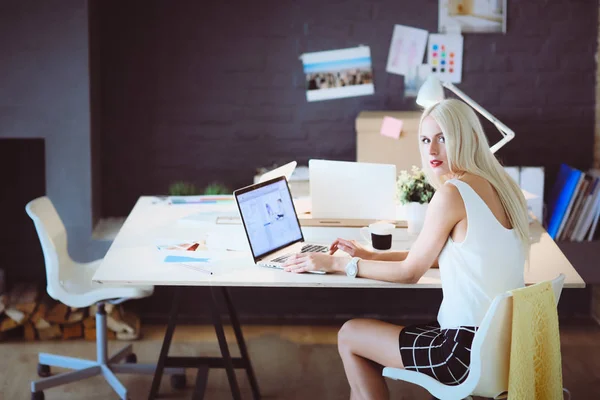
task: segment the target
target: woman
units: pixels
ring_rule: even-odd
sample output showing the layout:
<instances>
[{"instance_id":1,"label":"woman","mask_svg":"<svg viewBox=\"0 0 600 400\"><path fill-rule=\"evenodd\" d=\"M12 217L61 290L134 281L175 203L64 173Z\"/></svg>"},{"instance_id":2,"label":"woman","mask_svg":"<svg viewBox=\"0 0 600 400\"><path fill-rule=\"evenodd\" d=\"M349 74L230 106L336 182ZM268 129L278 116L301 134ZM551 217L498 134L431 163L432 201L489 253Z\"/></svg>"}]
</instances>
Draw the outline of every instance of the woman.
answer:
<instances>
[{"instance_id":1,"label":"woman","mask_svg":"<svg viewBox=\"0 0 600 400\"><path fill-rule=\"evenodd\" d=\"M491 152L480 122L472 109L460 100L449 99L437 103L424 111L420 121L419 132L420 150L423 167L429 182L437 189L429 205L423 228L409 252L372 253L354 241L339 238L332 244L330 255L314 253L296 255L286 262L286 271L299 273L317 269L333 272L347 272L352 264L358 267L357 276L367 278L402 283L416 283L430 267L439 264L443 293L443 300L435 323L403 327L376 320L356 319L345 322L338 335L338 347L351 388L351 399L388 399L387 387L381 374L382 366L405 368L425 373L446 384L459 384L467 378L470 359L470 349L474 334L495 296L524 285L524 267L529 251L529 234L526 202L519 187L507 174ZM353 258L332 256L338 249L347 253Z\"/></svg>"}]
</instances>

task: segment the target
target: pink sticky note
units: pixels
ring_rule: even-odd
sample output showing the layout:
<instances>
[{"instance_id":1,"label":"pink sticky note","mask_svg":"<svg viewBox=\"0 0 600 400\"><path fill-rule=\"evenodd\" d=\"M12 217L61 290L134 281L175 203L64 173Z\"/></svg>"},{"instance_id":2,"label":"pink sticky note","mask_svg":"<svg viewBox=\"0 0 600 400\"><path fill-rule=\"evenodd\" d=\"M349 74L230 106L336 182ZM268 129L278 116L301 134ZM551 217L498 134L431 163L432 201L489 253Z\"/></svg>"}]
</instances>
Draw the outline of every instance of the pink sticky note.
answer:
<instances>
[{"instance_id":1,"label":"pink sticky note","mask_svg":"<svg viewBox=\"0 0 600 400\"><path fill-rule=\"evenodd\" d=\"M392 138L398 139L401 133L403 125L403 121L401 120L386 116L383 119L380 132L382 136L386 136Z\"/></svg>"}]
</instances>

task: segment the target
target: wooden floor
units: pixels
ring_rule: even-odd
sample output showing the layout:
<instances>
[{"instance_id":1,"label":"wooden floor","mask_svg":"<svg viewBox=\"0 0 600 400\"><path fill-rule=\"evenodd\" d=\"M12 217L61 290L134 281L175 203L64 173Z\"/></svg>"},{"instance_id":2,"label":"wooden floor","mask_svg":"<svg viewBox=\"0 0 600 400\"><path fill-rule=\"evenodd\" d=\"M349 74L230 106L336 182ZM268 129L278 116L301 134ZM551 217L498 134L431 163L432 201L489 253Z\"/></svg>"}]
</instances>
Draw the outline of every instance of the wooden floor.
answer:
<instances>
[{"instance_id":1,"label":"wooden floor","mask_svg":"<svg viewBox=\"0 0 600 400\"><path fill-rule=\"evenodd\" d=\"M250 354L264 399L348 399L349 390L336 347L337 326L244 326L244 331ZM591 322L561 324L561 337L564 384L571 392L573 399L600 399L600 328ZM18 342L0 343L0 399L29 399L30 381L36 378L37 352L46 352L79 357L95 358L95 344L80 340L64 342ZM215 334L211 326L181 326L176 329L171 355L199 355L220 356ZM45 391L45 399L118 399L101 377L95 377L84 381ZM165 326L145 326L143 330L144 339L133 342L140 363L153 363L157 360ZM231 399L224 370L211 370L205 399ZM122 382L131 392L131 399L145 399L152 380L151 376L120 375ZM388 381L393 399L431 399L425 390L406 383ZM167 377L162 380L161 399L190 399L191 387L183 390L171 389ZM244 399L251 399L249 386L244 373L240 371L237 375ZM116 350L128 342L111 341L108 350ZM226 330L228 341L234 343L232 330ZM194 371L187 370L188 382L193 382ZM234 356L239 356L236 346L231 346Z\"/></svg>"}]
</instances>

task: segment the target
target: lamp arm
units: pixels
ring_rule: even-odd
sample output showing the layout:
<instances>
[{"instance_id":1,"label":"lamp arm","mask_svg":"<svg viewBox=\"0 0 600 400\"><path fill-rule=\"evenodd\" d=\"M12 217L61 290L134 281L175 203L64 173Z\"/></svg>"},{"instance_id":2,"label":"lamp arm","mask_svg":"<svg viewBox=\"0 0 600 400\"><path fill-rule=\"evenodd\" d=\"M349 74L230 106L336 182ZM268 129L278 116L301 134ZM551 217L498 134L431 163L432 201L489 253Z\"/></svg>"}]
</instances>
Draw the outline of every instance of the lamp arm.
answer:
<instances>
[{"instance_id":1,"label":"lamp arm","mask_svg":"<svg viewBox=\"0 0 600 400\"><path fill-rule=\"evenodd\" d=\"M442 82L442 85L459 96L459 97L476 110L487 119L493 123L503 136L503 139L493 145L490 149L494 153L511 140L515 137L515 133L509 128L483 108L463 92L451 83L449 82Z\"/></svg>"}]
</instances>

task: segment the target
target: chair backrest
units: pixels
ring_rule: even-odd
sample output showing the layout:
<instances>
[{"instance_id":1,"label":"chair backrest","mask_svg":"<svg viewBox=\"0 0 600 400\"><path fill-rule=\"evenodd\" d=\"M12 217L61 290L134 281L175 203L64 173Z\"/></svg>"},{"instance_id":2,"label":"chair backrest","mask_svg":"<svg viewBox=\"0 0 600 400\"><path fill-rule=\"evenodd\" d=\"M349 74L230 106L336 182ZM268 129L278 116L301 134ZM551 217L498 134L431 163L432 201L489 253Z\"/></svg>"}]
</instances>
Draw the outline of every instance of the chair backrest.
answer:
<instances>
[{"instance_id":1,"label":"chair backrest","mask_svg":"<svg viewBox=\"0 0 600 400\"><path fill-rule=\"evenodd\" d=\"M472 395L495 398L508 390L508 383L512 329L512 296L509 292L496 297L492 303L474 338L471 349L471 360L469 376L464 384L473 386ZM564 283L565 275L561 273L552 283L556 304L558 304Z\"/></svg>"},{"instance_id":2,"label":"chair backrest","mask_svg":"<svg viewBox=\"0 0 600 400\"><path fill-rule=\"evenodd\" d=\"M45 263L47 282L47 292L54 299L61 300L66 293L60 282L61 276L68 273L67 269L72 268L73 263L68 253L67 240L67 233L64 225L54 206L48 197L43 196L29 202L26 206L26 212L33 221L42 247Z\"/></svg>"}]
</instances>

